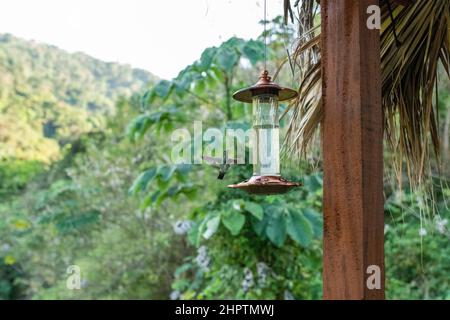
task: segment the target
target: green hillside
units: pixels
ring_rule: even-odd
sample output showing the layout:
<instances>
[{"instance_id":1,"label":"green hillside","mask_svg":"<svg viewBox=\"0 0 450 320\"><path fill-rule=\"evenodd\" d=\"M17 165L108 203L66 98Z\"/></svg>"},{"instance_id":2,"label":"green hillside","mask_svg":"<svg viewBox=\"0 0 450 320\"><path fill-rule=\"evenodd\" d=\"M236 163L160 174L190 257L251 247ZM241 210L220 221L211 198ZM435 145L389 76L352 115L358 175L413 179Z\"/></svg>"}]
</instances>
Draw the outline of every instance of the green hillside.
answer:
<instances>
[{"instance_id":1,"label":"green hillside","mask_svg":"<svg viewBox=\"0 0 450 320\"><path fill-rule=\"evenodd\" d=\"M114 114L114 104L120 96L129 96L134 92L138 92L149 83L155 82L156 77L146 71L132 68L130 66L100 61L82 53L71 54L53 46L20 39L8 34L0 36L0 160L34 160L47 163L60 157L61 148L82 133L103 127L104 114Z\"/></svg>"}]
</instances>

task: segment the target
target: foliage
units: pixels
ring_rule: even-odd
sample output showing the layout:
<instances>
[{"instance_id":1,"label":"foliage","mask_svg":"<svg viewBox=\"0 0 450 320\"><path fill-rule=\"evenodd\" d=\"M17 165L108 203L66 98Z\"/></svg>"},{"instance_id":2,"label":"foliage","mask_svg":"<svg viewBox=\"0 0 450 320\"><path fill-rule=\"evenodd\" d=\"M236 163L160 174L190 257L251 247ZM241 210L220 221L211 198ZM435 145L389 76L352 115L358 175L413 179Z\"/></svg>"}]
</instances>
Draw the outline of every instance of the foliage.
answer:
<instances>
[{"instance_id":1,"label":"foliage","mask_svg":"<svg viewBox=\"0 0 450 320\"><path fill-rule=\"evenodd\" d=\"M31 178L44 169L42 163L35 161L27 161L15 160L17 161L1 162L0 165L0 195L5 196L9 194L14 194L14 193L24 189Z\"/></svg>"},{"instance_id":2,"label":"foliage","mask_svg":"<svg viewBox=\"0 0 450 320\"><path fill-rule=\"evenodd\" d=\"M224 298L243 297L282 298L286 291L288 296L306 297L301 285L294 284L296 278L311 277L319 284L320 264L318 250L312 251L312 247L321 249L317 241L321 233L321 219L319 214L307 205L313 203L317 206L321 202L313 197L320 196L321 178L312 175L307 181L316 186L310 195L304 192L305 201L296 202L279 197L265 198L254 198L221 189L211 202L199 201L190 213L187 228L180 222L179 233L184 234L188 228L187 240L203 254L208 253L207 261L212 261L207 273L199 262L200 256L185 257L186 261L175 273L177 280L173 283L174 293L182 294L182 298ZM237 68L243 59L248 59L253 65L262 59L261 42L232 38L218 47L205 49L199 60L184 70L172 81L162 80L143 96L142 103L143 114L135 119L127 130L130 138L135 141L147 134L157 135L168 130L174 122L185 124L197 116L206 123L214 123L223 128L236 125L236 123L223 123L217 116L217 110L229 121L246 115L243 105L231 101L231 91L237 89L233 81L237 74ZM140 206L152 208L161 204L160 194L169 194L166 199L176 202L175 193L170 194L169 190L183 190L185 181L198 181L199 170L188 171L182 172L178 166L160 165L149 168L138 176L130 190L134 195L142 192L147 196ZM273 270L268 277L268 286L263 290L251 292L242 289L243 271L251 268L255 269L258 262ZM188 194L200 189L205 189L204 183L188 183ZM320 297L319 286L309 297ZM285 275L286 267L291 265L292 271ZM219 94L212 96L211 92L214 87ZM219 274L226 281L216 281ZM291 258L298 255L302 258L297 259ZM304 257L311 257L314 263ZM196 112L203 108L206 112ZM172 183L179 187L169 187ZM243 179L242 175L233 178ZM298 266L299 261L305 262Z\"/></svg>"},{"instance_id":3,"label":"foliage","mask_svg":"<svg viewBox=\"0 0 450 320\"><path fill-rule=\"evenodd\" d=\"M129 197L127 191L139 168L149 164L154 143L147 140L132 146L119 132L112 132L104 136L91 136L83 142L85 146L76 148L77 154L68 153L66 157L72 160L54 164L44 176L34 178L23 195L0 207L2 245L8 248L0 257L6 265L0 271L6 272L13 267L21 273L1 285L3 297L21 298L30 297L41 299L68 298L95 299L130 298L166 298L169 293L169 286L178 256L184 251L182 240L171 236L174 215L167 206L159 209L139 210L139 198ZM67 267L71 265L78 265L81 269L83 289L79 292L66 289ZM120 111L131 116L134 111L130 104L123 100L118 106ZM111 122L109 128L125 128L123 124ZM128 117L116 121L129 122ZM20 291L12 289L19 285ZM130 157L121 157L124 153Z\"/></svg>"},{"instance_id":4,"label":"foliage","mask_svg":"<svg viewBox=\"0 0 450 320\"><path fill-rule=\"evenodd\" d=\"M26 44L14 38L3 37L0 43L0 62L28 57L20 62L26 69L28 60L40 62L43 54L50 63L51 77L23 81L35 104L17 92L0 95L0 114L8 126L15 118L19 126L28 127L36 149L24 148L28 155L9 159L0 163L0 298L17 299L318 299L322 297L322 245L322 176L305 165L300 178L297 163L295 172L285 165L282 172L293 180L302 180L304 186L284 196L256 197L225 186L247 178L252 174L249 166L232 166L223 180L217 180L215 169L207 165L175 165L170 162L170 133L176 128L189 128L194 119L218 128L245 127L251 116L249 108L232 101L231 94L235 89L253 82L258 74L253 70L261 67L261 41L233 38L217 47L206 49L199 59L180 73L175 79L158 81L144 94L119 99L121 90L139 89L132 84L108 78L121 79L136 71L111 64L104 64L82 55L68 55L47 46ZM450 195L448 187L436 188L432 199L420 190L404 189L401 193L392 191L386 184L386 253L388 297L396 299L425 298L448 299L449 234L445 221L450 218L446 198ZM282 41L286 34L277 19L273 21L270 57L281 63L285 52ZM72 265L81 267L81 290L70 290L66 288L67 268ZM71 75L69 84L60 78L53 60L70 65L79 76ZM52 114L60 126L55 132L52 125L42 126L42 114ZM19 140L24 131L8 128L7 136ZM114 113L102 108L104 100L115 101ZM83 94L68 94L65 89L71 86L82 88ZM104 124L97 126L87 121L100 116ZM448 90L444 87L438 98L447 102ZM94 111L84 105L86 101L99 103ZM440 214L440 220L431 220L431 208ZM100 78L90 87L90 71ZM2 109L5 101L10 101L16 108ZM16 79L24 79L15 63ZM42 65L33 74L38 75L47 68ZM288 76L280 72L280 81L287 81ZM5 46L12 50L1 56ZM57 157L50 157L54 145ZM36 127L32 127L30 119L36 119ZM35 89L46 95L37 97Z\"/></svg>"},{"instance_id":5,"label":"foliage","mask_svg":"<svg viewBox=\"0 0 450 320\"><path fill-rule=\"evenodd\" d=\"M447 203L450 192L448 186L436 191L433 199L427 199L427 193L406 190L396 192L390 195L385 205L387 213L385 230L386 238L385 244L386 258L386 277L387 297L391 299L450 299L450 287L448 283L448 275L450 263L450 250L448 244L450 237L448 222L450 218L450 210ZM426 201L432 201L435 206L427 206ZM430 209L435 211L434 218Z\"/></svg>"},{"instance_id":6,"label":"foliage","mask_svg":"<svg viewBox=\"0 0 450 320\"><path fill-rule=\"evenodd\" d=\"M234 193L224 189L219 193L217 199L194 211L191 216L193 224L187 236L191 244L197 247L197 256L190 257L175 273L176 280L173 284L173 289L180 293L183 299L217 299L244 298L257 299L294 299L320 298L321 294L321 246L319 240L321 236L321 218L319 214L321 193L321 177L311 176L304 180L318 182L311 192L305 191L287 197L273 196L267 198L245 195L238 191ZM233 179L242 178L242 169L240 175L234 174ZM307 293L304 286L308 286Z\"/></svg>"},{"instance_id":7,"label":"foliage","mask_svg":"<svg viewBox=\"0 0 450 320\"><path fill-rule=\"evenodd\" d=\"M82 133L103 128L103 115L114 112L114 105L120 96L127 96L157 79L148 72L113 63L106 63L80 53L70 54L54 47L22 40L9 35L0 35L0 129L0 160L26 160L43 162L48 164L61 156L61 146L67 144Z\"/></svg>"}]
</instances>

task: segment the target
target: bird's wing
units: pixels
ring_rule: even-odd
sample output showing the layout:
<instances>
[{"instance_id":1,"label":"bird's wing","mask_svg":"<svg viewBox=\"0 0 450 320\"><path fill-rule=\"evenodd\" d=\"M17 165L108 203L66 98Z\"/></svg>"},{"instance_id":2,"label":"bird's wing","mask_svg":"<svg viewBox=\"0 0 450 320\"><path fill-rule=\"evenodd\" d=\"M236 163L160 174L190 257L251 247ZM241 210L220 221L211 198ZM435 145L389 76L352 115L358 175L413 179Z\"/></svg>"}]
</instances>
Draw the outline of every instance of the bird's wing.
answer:
<instances>
[{"instance_id":1,"label":"bird's wing","mask_svg":"<svg viewBox=\"0 0 450 320\"><path fill-rule=\"evenodd\" d=\"M202 158L205 159L203 160L210 164L214 164L217 165L221 164L221 159L219 158L214 158L206 156Z\"/></svg>"}]
</instances>

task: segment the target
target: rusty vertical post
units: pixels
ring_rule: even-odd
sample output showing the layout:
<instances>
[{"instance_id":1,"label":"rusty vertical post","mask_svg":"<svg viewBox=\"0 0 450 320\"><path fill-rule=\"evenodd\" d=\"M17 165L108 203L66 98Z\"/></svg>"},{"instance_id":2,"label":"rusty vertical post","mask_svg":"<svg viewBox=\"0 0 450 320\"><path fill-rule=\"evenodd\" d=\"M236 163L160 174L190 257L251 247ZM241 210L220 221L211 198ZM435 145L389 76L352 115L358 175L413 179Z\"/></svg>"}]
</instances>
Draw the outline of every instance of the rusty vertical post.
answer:
<instances>
[{"instance_id":1,"label":"rusty vertical post","mask_svg":"<svg viewBox=\"0 0 450 320\"><path fill-rule=\"evenodd\" d=\"M324 262L323 281L324 299L384 299L384 228L383 205L383 131L381 99L380 30L367 28L368 6L379 4L377 0L321 0L322 33L323 95L324 117L323 128L324 180ZM380 288L367 287L367 281L370 276L379 277Z\"/></svg>"}]
</instances>

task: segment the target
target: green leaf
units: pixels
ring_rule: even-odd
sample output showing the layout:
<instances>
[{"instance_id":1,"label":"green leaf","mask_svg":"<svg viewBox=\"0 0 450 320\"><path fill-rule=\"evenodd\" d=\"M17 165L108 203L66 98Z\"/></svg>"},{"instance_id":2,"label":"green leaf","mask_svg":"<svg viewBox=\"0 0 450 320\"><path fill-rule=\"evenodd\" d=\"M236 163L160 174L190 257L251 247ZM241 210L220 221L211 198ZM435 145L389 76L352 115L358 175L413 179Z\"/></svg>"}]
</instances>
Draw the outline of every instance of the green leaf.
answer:
<instances>
[{"instance_id":1,"label":"green leaf","mask_svg":"<svg viewBox=\"0 0 450 320\"><path fill-rule=\"evenodd\" d=\"M187 174L192 171L193 167L193 165L189 164L178 164L180 165L176 165L177 170L178 174L182 176Z\"/></svg>"},{"instance_id":2,"label":"green leaf","mask_svg":"<svg viewBox=\"0 0 450 320\"><path fill-rule=\"evenodd\" d=\"M303 213L290 210L287 221L287 230L288 234L293 240L299 244L304 247L308 247L312 241L313 235L313 231L312 226L309 220L304 217Z\"/></svg>"},{"instance_id":3,"label":"green leaf","mask_svg":"<svg viewBox=\"0 0 450 320\"><path fill-rule=\"evenodd\" d=\"M204 234L207 227L207 225L208 219L206 218L201 221L201 222L198 226L197 231L195 235L196 235L195 242L194 246L199 246L201 242L202 235Z\"/></svg>"},{"instance_id":4,"label":"green leaf","mask_svg":"<svg viewBox=\"0 0 450 320\"><path fill-rule=\"evenodd\" d=\"M314 235L317 238L322 238L323 230L323 219L321 215L313 210L309 209L303 209L303 212L305 216L310 222L312 226Z\"/></svg>"},{"instance_id":5,"label":"green leaf","mask_svg":"<svg viewBox=\"0 0 450 320\"><path fill-rule=\"evenodd\" d=\"M323 184L321 177L320 177L316 175L310 175L312 176L307 176L304 178L304 182L305 186L310 192L314 192L322 188L322 184Z\"/></svg>"},{"instance_id":6,"label":"green leaf","mask_svg":"<svg viewBox=\"0 0 450 320\"><path fill-rule=\"evenodd\" d=\"M230 231L232 235L238 235L245 223L245 215L242 214L236 211L230 211L232 212L227 212L223 214L222 215L222 221L226 228Z\"/></svg>"},{"instance_id":7,"label":"green leaf","mask_svg":"<svg viewBox=\"0 0 450 320\"><path fill-rule=\"evenodd\" d=\"M250 212L253 216L259 220L262 220L264 215L264 212L262 207L258 204L253 202L247 201L245 203L245 207L244 207L246 211Z\"/></svg>"},{"instance_id":8,"label":"green leaf","mask_svg":"<svg viewBox=\"0 0 450 320\"><path fill-rule=\"evenodd\" d=\"M166 165L159 167L158 174L164 182L170 180L177 168L177 166L173 166Z\"/></svg>"},{"instance_id":9,"label":"green leaf","mask_svg":"<svg viewBox=\"0 0 450 320\"><path fill-rule=\"evenodd\" d=\"M197 195L197 190L198 188L194 186L189 186L191 187L186 187L182 189L182 193L191 201L195 199Z\"/></svg>"},{"instance_id":10,"label":"green leaf","mask_svg":"<svg viewBox=\"0 0 450 320\"><path fill-rule=\"evenodd\" d=\"M194 91L195 94L200 96L204 93L206 86L205 80L203 78L202 80L198 80L195 84Z\"/></svg>"},{"instance_id":11,"label":"green leaf","mask_svg":"<svg viewBox=\"0 0 450 320\"><path fill-rule=\"evenodd\" d=\"M174 82L175 89L177 94L181 95L185 93L189 88L191 86L192 80L192 76L189 72L185 72L185 73L180 74Z\"/></svg>"},{"instance_id":12,"label":"green leaf","mask_svg":"<svg viewBox=\"0 0 450 320\"><path fill-rule=\"evenodd\" d=\"M183 273L191 269L192 269L193 265L192 263L185 263L179 267L175 270L174 275L176 277L178 277Z\"/></svg>"},{"instance_id":13,"label":"green leaf","mask_svg":"<svg viewBox=\"0 0 450 320\"><path fill-rule=\"evenodd\" d=\"M263 238L265 238L266 234L266 228L268 224L269 219L269 215L264 215L263 219L261 220L257 220L256 218L252 219L252 226L255 233L259 236Z\"/></svg>"},{"instance_id":14,"label":"green leaf","mask_svg":"<svg viewBox=\"0 0 450 320\"><path fill-rule=\"evenodd\" d=\"M161 80L161 81L157 83L153 89L156 95L163 99L166 99L168 96L172 88L173 84L171 81L163 80Z\"/></svg>"},{"instance_id":15,"label":"green leaf","mask_svg":"<svg viewBox=\"0 0 450 320\"><path fill-rule=\"evenodd\" d=\"M159 207L162 203L164 200L168 198L167 189L162 191L156 196L156 197L154 201L154 205L157 207Z\"/></svg>"},{"instance_id":16,"label":"green leaf","mask_svg":"<svg viewBox=\"0 0 450 320\"><path fill-rule=\"evenodd\" d=\"M160 176L157 180L156 188L160 190L167 190L169 188L170 182L169 180L163 180Z\"/></svg>"},{"instance_id":17,"label":"green leaf","mask_svg":"<svg viewBox=\"0 0 450 320\"><path fill-rule=\"evenodd\" d=\"M167 190L167 196L172 197L173 197L180 193L184 187L183 185L179 184L172 186Z\"/></svg>"},{"instance_id":18,"label":"green leaf","mask_svg":"<svg viewBox=\"0 0 450 320\"><path fill-rule=\"evenodd\" d=\"M144 114L139 116L131 122L127 129L127 134L131 139L133 141L143 137L144 135L150 127L160 120L162 113L160 112L154 112L156 113L148 114Z\"/></svg>"},{"instance_id":19,"label":"green leaf","mask_svg":"<svg viewBox=\"0 0 450 320\"><path fill-rule=\"evenodd\" d=\"M193 246L198 247L200 239L199 235L200 227L203 223L203 222L201 223L195 223L189 231L187 237L189 241Z\"/></svg>"},{"instance_id":20,"label":"green leaf","mask_svg":"<svg viewBox=\"0 0 450 320\"><path fill-rule=\"evenodd\" d=\"M212 47L213 48L208 48L204 50L201 56L200 61L200 67L205 70L210 68L212 62L217 50L216 48Z\"/></svg>"},{"instance_id":21,"label":"green leaf","mask_svg":"<svg viewBox=\"0 0 450 320\"><path fill-rule=\"evenodd\" d=\"M209 71L216 78L218 82L223 82L224 80L224 76L222 70L217 67L212 66Z\"/></svg>"},{"instance_id":22,"label":"green leaf","mask_svg":"<svg viewBox=\"0 0 450 320\"><path fill-rule=\"evenodd\" d=\"M134 195L142 191L147 189L148 184L152 181L155 176L157 172L157 168L152 168L150 169L145 171L139 175L133 183L129 190L129 193Z\"/></svg>"},{"instance_id":23,"label":"green leaf","mask_svg":"<svg viewBox=\"0 0 450 320\"><path fill-rule=\"evenodd\" d=\"M93 212L85 213L78 216L73 217L73 216L66 218L56 224L57 230L61 233L67 233L78 230L82 228L97 222L99 219L100 213L95 211Z\"/></svg>"},{"instance_id":24,"label":"green leaf","mask_svg":"<svg viewBox=\"0 0 450 320\"><path fill-rule=\"evenodd\" d=\"M148 106L149 102L150 99L153 92L152 90L148 90L144 95L142 95L140 100L141 108L144 109Z\"/></svg>"},{"instance_id":25,"label":"green leaf","mask_svg":"<svg viewBox=\"0 0 450 320\"><path fill-rule=\"evenodd\" d=\"M234 48L222 47L219 49L216 57L218 66L227 72L227 73L231 73L233 68L239 61L240 57Z\"/></svg>"},{"instance_id":26,"label":"green leaf","mask_svg":"<svg viewBox=\"0 0 450 320\"><path fill-rule=\"evenodd\" d=\"M150 206L156 202L159 198L161 196L166 192L161 192L161 190L159 190L155 192L146 196L142 202L141 201L140 208L143 209L144 209Z\"/></svg>"},{"instance_id":27,"label":"green leaf","mask_svg":"<svg viewBox=\"0 0 450 320\"><path fill-rule=\"evenodd\" d=\"M252 65L254 65L259 61L263 60L264 56L263 54L264 52L264 44L260 41L251 40L247 42L243 48L243 52L245 55L250 61Z\"/></svg>"},{"instance_id":28,"label":"green leaf","mask_svg":"<svg viewBox=\"0 0 450 320\"><path fill-rule=\"evenodd\" d=\"M209 239L212 235L214 235L218 228L220 224L220 216L216 216L212 218L208 220L208 221L206 224L206 230L203 234L203 236L205 239Z\"/></svg>"},{"instance_id":29,"label":"green leaf","mask_svg":"<svg viewBox=\"0 0 450 320\"><path fill-rule=\"evenodd\" d=\"M215 73L211 70L208 70L207 74L205 78L206 83L208 87L208 89L215 89L218 85L220 83L217 78Z\"/></svg>"},{"instance_id":30,"label":"green leaf","mask_svg":"<svg viewBox=\"0 0 450 320\"><path fill-rule=\"evenodd\" d=\"M237 50L242 51L242 48L245 44L245 40L244 40L241 38L233 37L229 39L222 44L221 47L232 48L233 48Z\"/></svg>"},{"instance_id":31,"label":"green leaf","mask_svg":"<svg viewBox=\"0 0 450 320\"><path fill-rule=\"evenodd\" d=\"M284 243L286 239L286 222L283 215L278 208L272 212L269 211L268 216L269 214L269 220L266 229L266 234L270 241L276 245L276 246L281 247ZM274 208L273 206L270 208Z\"/></svg>"}]
</instances>

